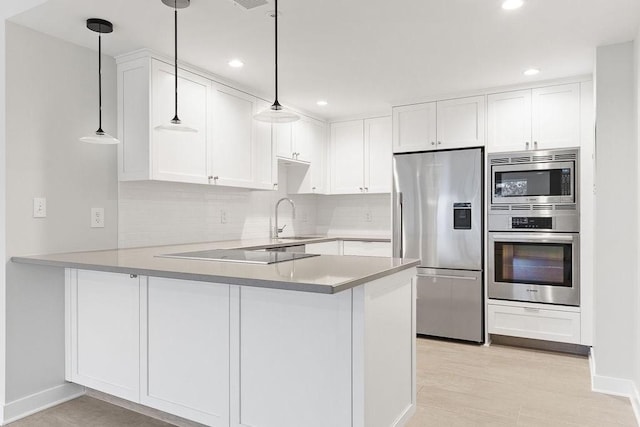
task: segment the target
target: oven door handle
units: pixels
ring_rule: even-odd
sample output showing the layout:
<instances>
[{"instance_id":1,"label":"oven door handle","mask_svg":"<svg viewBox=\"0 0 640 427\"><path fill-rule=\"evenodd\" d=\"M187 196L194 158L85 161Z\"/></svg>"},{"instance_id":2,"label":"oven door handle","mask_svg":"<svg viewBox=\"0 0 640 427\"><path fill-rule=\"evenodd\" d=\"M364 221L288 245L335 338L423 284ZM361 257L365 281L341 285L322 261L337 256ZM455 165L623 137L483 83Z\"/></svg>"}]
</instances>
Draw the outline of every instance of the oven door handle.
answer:
<instances>
[{"instance_id":1,"label":"oven door handle","mask_svg":"<svg viewBox=\"0 0 640 427\"><path fill-rule=\"evenodd\" d=\"M538 235L532 234L526 233L528 234L518 234L516 237L512 234L495 234L490 237L494 241L506 242L512 242L519 243L517 242L534 243L549 243L574 242L576 237L572 236L542 234Z\"/></svg>"}]
</instances>

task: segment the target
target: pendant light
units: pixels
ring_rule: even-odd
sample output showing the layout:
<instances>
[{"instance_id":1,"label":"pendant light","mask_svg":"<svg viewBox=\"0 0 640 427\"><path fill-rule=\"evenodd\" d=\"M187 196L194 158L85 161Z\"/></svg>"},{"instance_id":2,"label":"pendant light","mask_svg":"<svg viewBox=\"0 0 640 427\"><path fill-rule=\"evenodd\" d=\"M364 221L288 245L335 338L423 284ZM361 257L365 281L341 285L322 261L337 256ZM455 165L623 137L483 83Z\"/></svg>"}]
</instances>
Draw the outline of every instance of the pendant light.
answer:
<instances>
[{"instance_id":1,"label":"pendant light","mask_svg":"<svg viewBox=\"0 0 640 427\"><path fill-rule=\"evenodd\" d=\"M86 25L88 29L97 33L98 33L98 61L99 93L99 127L95 134L79 138L81 142L101 144L118 144L120 141L102 130L102 114L101 71L101 35L105 33L111 33L113 30L113 26L111 22L97 18L91 18L86 21Z\"/></svg>"},{"instance_id":2,"label":"pendant light","mask_svg":"<svg viewBox=\"0 0 640 427\"><path fill-rule=\"evenodd\" d=\"M177 63L178 59L177 24L178 9L187 8L190 4L190 0L161 0L163 4L174 9L174 80L175 84L174 87L175 91L174 106L174 117L167 123L156 127L155 130L166 130L184 132L198 132L198 130L183 124L178 116L178 65Z\"/></svg>"},{"instance_id":3,"label":"pendant light","mask_svg":"<svg viewBox=\"0 0 640 427\"><path fill-rule=\"evenodd\" d=\"M274 14L275 26L275 101L269 108L258 113L254 117L255 120L263 122L278 123L287 123L297 121L300 117L296 114L283 108L278 101L278 5L278 0L275 0L275 10Z\"/></svg>"}]
</instances>

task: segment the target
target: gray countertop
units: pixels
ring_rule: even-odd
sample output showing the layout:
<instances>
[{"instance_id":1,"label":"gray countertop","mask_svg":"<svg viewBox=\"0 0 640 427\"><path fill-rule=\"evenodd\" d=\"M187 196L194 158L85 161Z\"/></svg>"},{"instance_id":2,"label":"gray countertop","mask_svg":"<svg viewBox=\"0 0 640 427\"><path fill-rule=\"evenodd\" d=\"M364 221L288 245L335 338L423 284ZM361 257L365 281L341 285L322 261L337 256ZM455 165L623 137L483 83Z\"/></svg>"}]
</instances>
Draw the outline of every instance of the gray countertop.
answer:
<instances>
[{"instance_id":1,"label":"gray countertop","mask_svg":"<svg viewBox=\"0 0 640 427\"><path fill-rule=\"evenodd\" d=\"M373 241L388 242L387 238L341 237L315 237L303 240L273 239L258 239L122 249L11 257L12 262L73 268L211 282L330 294L342 291L359 285L418 265L418 260L378 257L324 255L297 260L266 265L242 264L213 261L177 259L156 257L163 254L214 249L229 249L233 248L254 249L315 243L337 240Z\"/></svg>"}]
</instances>

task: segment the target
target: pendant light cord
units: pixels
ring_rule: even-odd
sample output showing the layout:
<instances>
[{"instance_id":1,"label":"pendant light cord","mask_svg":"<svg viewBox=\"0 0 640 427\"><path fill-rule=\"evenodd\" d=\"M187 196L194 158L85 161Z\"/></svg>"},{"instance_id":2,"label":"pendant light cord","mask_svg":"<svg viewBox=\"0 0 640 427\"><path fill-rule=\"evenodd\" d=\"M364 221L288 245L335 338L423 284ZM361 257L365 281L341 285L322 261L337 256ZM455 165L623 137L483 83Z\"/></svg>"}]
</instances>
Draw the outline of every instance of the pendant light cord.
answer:
<instances>
[{"instance_id":1,"label":"pendant light cord","mask_svg":"<svg viewBox=\"0 0 640 427\"><path fill-rule=\"evenodd\" d=\"M278 0L275 0L275 18L274 16L275 22L275 100L273 105L274 109L278 109L280 106L278 99Z\"/></svg>"},{"instance_id":2,"label":"pendant light cord","mask_svg":"<svg viewBox=\"0 0 640 427\"><path fill-rule=\"evenodd\" d=\"M101 54L101 33L99 33L99 39L98 37L99 45L99 62L98 60L99 65L98 69L99 83L98 85L99 89L99 127L97 133L101 134L104 133L102 129L102 92L101 83L102 79Z\"/></svg>"},{"instance_id":3,"label":"pendant light cord","mask_svg":"<svg viewBox=\"0 0 640 427\"><path fill-rule=\"evenodd\" d=\"M178 14L177 7L177 0L175 1L174 16L174 71L175 77L174 81L175 83L174 87L175 89L175 113L173 121L179 123L180 121L178 117L178 66L177 62L178 48L177 30L178 26L177 19Z\"/></svg>"}]
</instances>

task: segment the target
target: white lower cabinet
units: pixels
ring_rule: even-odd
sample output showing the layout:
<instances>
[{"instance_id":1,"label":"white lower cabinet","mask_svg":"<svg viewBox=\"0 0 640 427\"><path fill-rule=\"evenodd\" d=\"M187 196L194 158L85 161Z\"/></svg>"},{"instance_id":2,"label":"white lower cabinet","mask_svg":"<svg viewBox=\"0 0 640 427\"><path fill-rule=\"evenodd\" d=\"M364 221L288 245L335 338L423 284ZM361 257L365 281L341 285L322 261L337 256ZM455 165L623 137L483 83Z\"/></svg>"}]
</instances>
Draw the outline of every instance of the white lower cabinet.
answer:
<instances>
[{"instance_id":1,"label":"white lower cabinet","mask_svg":"<svg viewBox=\"0 0 640 427\"><path fill-rule=\"evenodd\" d=\"M501 335L558 342L580 344L580 311L579 307L542 306L538 304L514 303L494 300L490 300L488 306L488 329L490 334Z\"/></svg>"},{"instance_id":2,"label":"white lower cabinet","mask_svg":"<svg viewBox=\"0 0 640 427\"><path fill-rule=\"evenodd\" d=\"M140 318L139 314L140 300L140 278L129 275L80 270L68 270L66 284L66 345L67 351L66 380L132 401L139 401L139 392Z\"/></svg>"},{"instance_id":3,"label":"white lower cabinet","mask_svg":"<svg viewBox=\"0 0 640 427\"><path fill-rule=\"evenodd\" d=\"M229 285L149 277L148 284L142 283L143 303L140 307L142 315L141 354L141 403L145 405L211 426L229 426Z\"/></svg>"},{"instance_id":4,"label":"white lower cabinet","mask_svg":"<svg viewBox=\"0 0 640 427\"><path fill-rule=\"evenodd\" d=\"M322 255L342 255L343 250L342 248L344 243L340 240L334 240L334 241L314 243L310 243L306 244L305 252L310 253Z\"/></svg>"},{"instance_id":5,"label":"white lower cabinet","mask_svg":"<svg viewBox=\"0 0 640 427\"><path fill-rule=\"evenodd\" d=\"M71 269L66 269L66 358L67 380L209 426L258 427L386 427L405 424L414 412L416 399L415 364L415 267L335 294L312 293Z\"/></svg>"},{"instance_id":6,"label":"white lower cabinet","mask_svg":"<svg viewBox=\"0 0 640 427\"><path fill-rule=\"evenodd\" d=\"M390 257L392 256L392 248L390 242L355 241L345 240L343 243L343 255L369 256Z\"/></svg>"}]
</instances>

